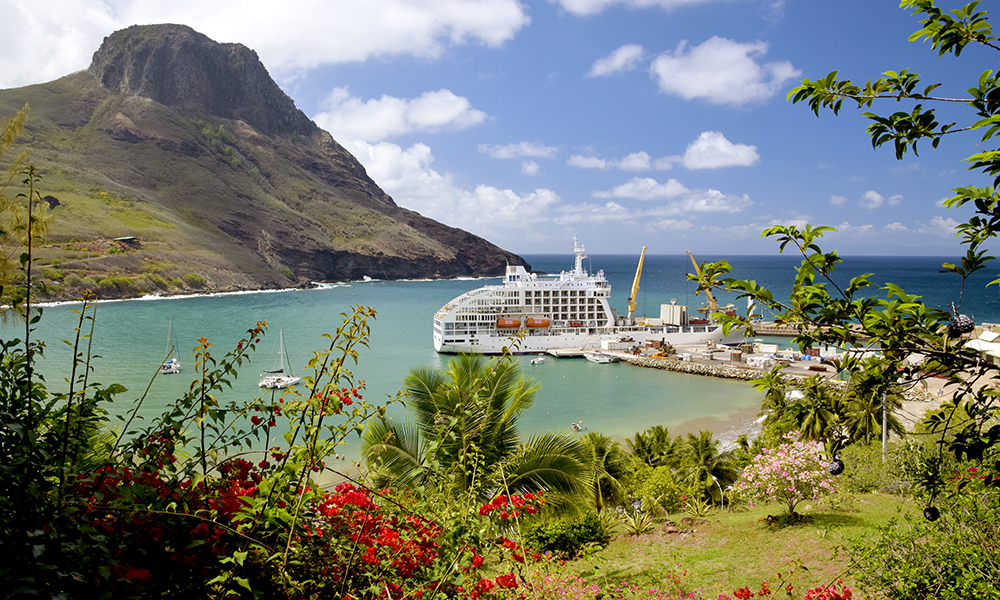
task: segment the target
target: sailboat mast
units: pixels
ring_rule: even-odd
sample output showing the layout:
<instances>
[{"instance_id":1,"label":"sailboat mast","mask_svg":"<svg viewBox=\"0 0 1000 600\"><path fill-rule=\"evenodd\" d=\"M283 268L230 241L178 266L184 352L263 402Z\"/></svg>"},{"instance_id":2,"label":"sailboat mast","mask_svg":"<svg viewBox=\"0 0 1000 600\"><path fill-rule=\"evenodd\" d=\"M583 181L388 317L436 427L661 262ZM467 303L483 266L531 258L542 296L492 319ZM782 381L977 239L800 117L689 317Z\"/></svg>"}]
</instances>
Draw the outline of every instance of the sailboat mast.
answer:
<instances>
[{"instance_id":1,"label":"sailboat mast","mask_svg":"<svg viewBox=\"0 0 1000 600\"><path fill-rule=\"evenodd\" d=\"M283 340L283 330L279 330L279 370L285 374L285 346Z\"/></svg>"},{"instance_id":2,"label":"sailboat mast","mask_svg":"<svg viewBox=\"0 0 1000 600\"><path fill-rule=\"evenodd\" d=\"M172 315L170 318L168 330L168 359L173 357L175 349L173 338L172 327Z\"/></svg>"}]
</instances>

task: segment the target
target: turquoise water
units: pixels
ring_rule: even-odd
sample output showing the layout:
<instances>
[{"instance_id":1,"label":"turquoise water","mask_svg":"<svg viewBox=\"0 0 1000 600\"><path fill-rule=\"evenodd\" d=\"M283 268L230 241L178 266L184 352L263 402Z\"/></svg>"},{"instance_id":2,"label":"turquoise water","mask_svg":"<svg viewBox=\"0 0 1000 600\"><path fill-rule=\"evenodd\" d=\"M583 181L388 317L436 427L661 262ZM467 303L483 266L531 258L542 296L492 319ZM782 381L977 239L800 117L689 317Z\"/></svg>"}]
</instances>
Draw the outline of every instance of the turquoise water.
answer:
<instances>
[{"instance_id":1,"label":"turquoise water","mask_svg":"<svg viewBox=\"0 0 1000 600\"><path fill-rule=\"evenodd\" d=\"M277 357L278 329L283 330L292 371L301 371L313 351L327 345L321 334L334 331L341 321L340 313L359 303L374 307L379 315L373 323L369 350L363 348L354 375L367 382L366 398L372 402L395 394L412 366L442 367L449 358L434 352L431 341L432 314L453 297L499 279L482 280L357 282L318 289L98 303L96 317L94 381L123 383L128 389L111 407L121 415L141 396L165 355L170 317L183 368L180 375L156 376L141 412L149 419L186 390L193 376L193 349L199 337L208 337L220 357L233 348L244 332L260 319L269 322L269 332L253 359L221 401L249 398L259 393L257 382L260 371L271 368ZM676 432L718 425L756 413L761 396L745 383L617 365L596 365L581 359L548 359L539 366L529 365L529 357L519 357L526 373L543 384L535 405L522 419L524 434L568 430L572 421L620 439L659 423ZM675 299L696 308L703 299L683 277L691 268L687 255L646 257L637 313L659 316L659 304ZM944 307L955 294L937 275L941 259L864 258L850 269L890 271L885 280L902 280L907 290L921 285L929 290L927 302ZM38 367L52 387L61 386L69 367L70 349L59 340L70 338L77 319L73 304L47 307L35 335L47 343L46 355ZM638 257L594 256L586 267L603 270L613 285L612 306L623 312ZM782 257L736 257L734 265L762 283L787 290L790 261ZM995 319L999 311L995 292L983 292L986 279L966 291L964 310L980 320ZM526 257L536 271L556 272L572 268L572 255ZM18 337L22 330L5 328L2 337ZM354 456L356 441L345 452Z\"/></svg>"}]
</instances>

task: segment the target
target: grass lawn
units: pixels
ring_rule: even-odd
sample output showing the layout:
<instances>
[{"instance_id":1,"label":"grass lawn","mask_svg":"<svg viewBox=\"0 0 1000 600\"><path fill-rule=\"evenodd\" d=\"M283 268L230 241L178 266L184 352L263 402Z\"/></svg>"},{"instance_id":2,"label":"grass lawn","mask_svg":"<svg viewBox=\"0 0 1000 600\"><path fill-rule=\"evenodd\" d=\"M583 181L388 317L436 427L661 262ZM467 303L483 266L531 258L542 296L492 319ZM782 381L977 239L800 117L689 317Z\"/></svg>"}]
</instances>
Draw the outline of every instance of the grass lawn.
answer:
<instances>
[{"instance_id":1,"label":"grass lawn","mask_svg":"<svg viewBox=\"0 0 1000 600\"><path fill-rule=\"evenodd\" d=\"M851 540L868 534L902 512L918 513L921 509L909 500L894 496L869 494L856 496L847 510L832 510L823 506L815 506L806 512L800 504L799 511L811 517L808 522L784 527L767 524L768 515L779 515L784 508L780 504L732 511L713 511L699 523L680 526L693 529L693 533L664 533L662 529L637 537L620 535L602 551L591 557L578 559L565 565L565 574L575 574L602 587L625 581L645 587L658 587L668 572L687 571L682 579L686 589L698 591L700 597L713 599L745 586L758 591L763 580L775 581L778 573L787 574L801 564L807 571L799 571L790 581L804 594L805 588L826 585L841 577L848 586L854 587L854 581L845 570L848 563L846 551L842 549Z\"/></svg>"}]
</instances>

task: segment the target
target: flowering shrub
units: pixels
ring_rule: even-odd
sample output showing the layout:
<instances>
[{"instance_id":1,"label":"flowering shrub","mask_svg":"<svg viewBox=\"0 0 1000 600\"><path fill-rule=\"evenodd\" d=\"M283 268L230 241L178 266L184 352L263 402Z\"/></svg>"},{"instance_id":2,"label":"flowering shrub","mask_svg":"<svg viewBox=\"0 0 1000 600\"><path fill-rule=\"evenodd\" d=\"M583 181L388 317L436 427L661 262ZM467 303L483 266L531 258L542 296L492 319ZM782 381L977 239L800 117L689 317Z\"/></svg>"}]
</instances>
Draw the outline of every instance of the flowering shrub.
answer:
<instances>
[{"instance_id":1,"label":"flowering shrub","mask_svg":"<svg viewBox=\"0 0 1000 600\"><path fill-rule=\"evenodd\" d=\"M822 446L818 443L797 441L783 444L777 448L762 450L745 469L733 489L734 494L752 504L757 501L780 502L786 504L788 517L794 515L797 504L803 501L814 501L834 491L833 480L828 470L828 462L821 457Z\"/></svg>"},{"instance_id":2,"label":"flowering shrub","mask_svg":"<svg viewBox=\"0 0 1000 600\"><path fill-rule=\"evenodd\" d=\"M839 579L835 584L807 589L806 594L800 597L795 591L795 586L787 582L787 577L782 577L780 572L772 589L772 581L766 580L761 583L760 590L755 592L748 586L735 590L732 597L721 593L717 600L748 600L755 597L764 598L776 598L778 593L783 592L783 596L792 600L852 600L852 590Z\"/></svg>"},{"instance_id":3,"label":"flowering shrub","mask_svg":"<svg viewBox=\"0 0 1000 600\"><path fill-rule=\"evenodd\" d=\"M555 573L534 571L527 574L522 585L527 591L522 593L514 592L506 592L501 589L493 591L498 598L519 598L529 597L538 600L674 600L697 598L694 592L685 591L681 576L673 573L667 575L660 585L653 587L635 585L626 581L601 585L590 583L577 575L563 575Z\"/></svg>"},{"instance_id":4,"label":"flowering shrub","mask_svg":"<svg viewBox=\"0 0 1000 600\"><path fill-rule=\"evenodd\" d=\"M537 514L540 509L545 503L543 498L538 494L526 493L522 494L517 493L509 495L500 495L490 502L480 507L479 514L485 516L498 511L498 515L501 520L506 520L512 517L516 519L521 516L522 511L527 514Z\"/></svg>"}]
</instances>

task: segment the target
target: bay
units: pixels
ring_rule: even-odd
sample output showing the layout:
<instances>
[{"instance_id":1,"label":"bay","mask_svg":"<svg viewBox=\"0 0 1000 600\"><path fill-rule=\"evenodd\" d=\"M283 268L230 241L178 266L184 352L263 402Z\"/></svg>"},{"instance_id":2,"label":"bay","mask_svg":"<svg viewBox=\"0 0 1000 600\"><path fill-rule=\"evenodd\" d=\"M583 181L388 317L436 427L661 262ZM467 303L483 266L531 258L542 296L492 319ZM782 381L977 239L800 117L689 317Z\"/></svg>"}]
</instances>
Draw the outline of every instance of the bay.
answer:
<instances>
[{"instance_id":1,"label":"bay","mask_svg":"<svg viewBox=\"0 0 1000 600\"><path fill-rule=\"evenodd\" d=\"M121 383L129 389L110 408L115 414L125 414L153 381L139 414L149 420L188 388L194 376L192 350L200 337L208 338L217 357L229 352L256 321L268 321L268 334L221 401L248 400L263 392L256 387L260 371L271 368L277 356L278 329L282 330L293 371L300 372L315 350L329 345L321 334L334 332L341 321L340 314L359 304L374 307L379 314L371 324L370 348L361 348L359 364L351 367L356 379L366 381L366 399L374 402L396 394L410 369L417 366L444 367L449 357L435 353L431 344L432 314L453 297L486 284L499 282L499 278L434 281L372 281L329 285L317 289L142 299L98 303L93 343L94 363L92 381ZM526 357L518 357L526 373L542 384L534 408L526 412L521 425L524 436L545 431L570 432L570 422L621 439L656 424L668 426L673 434L707 428L719 432L756 415L761 395L745 383L638 368L620 364L596 365L581 359L550 359L532 366ZM875 271L879 285L891 280L912 293L923 294L928 305L944 309L959 299L958 277L938 274L945 257L846 257L840 278ZM685 274L693 269L687 255L646 256L636 313L658 317L660 304L676 300L695 309L703 300ZM46 352L38 367L52 388L65 388L72 351L59 340L72 338L78 303L46 307L34 335L47 343ZM787 296L797 260L784 256L729 256L736 277L754 279ZM624 314L638 255L596 255L585 260L588 270L602 269L613 286L612 306ZM993 277L982 273L966 286L961 311L980 321L998 319L1000 302L996 289L984 287ZM171 317L182 364L182 374L153 377L166 353L168 327ZM534 271L554 273L572 268L573 256L567 255L526 255ZM0 332L5 339L22 336L23 329L6 325ZM357 440L352 440L344 450L348 457L356 458ZM719 294L720 303L735 301L735 296ZM699 256L697 260L716 261L725 257ZM406 410L398 406L390 410L399 414Z\"/></svg>"}]
</instances>

